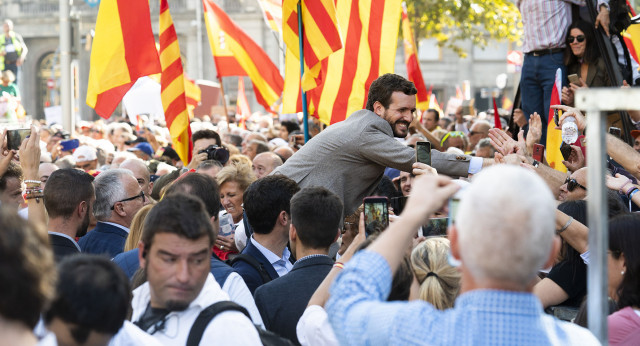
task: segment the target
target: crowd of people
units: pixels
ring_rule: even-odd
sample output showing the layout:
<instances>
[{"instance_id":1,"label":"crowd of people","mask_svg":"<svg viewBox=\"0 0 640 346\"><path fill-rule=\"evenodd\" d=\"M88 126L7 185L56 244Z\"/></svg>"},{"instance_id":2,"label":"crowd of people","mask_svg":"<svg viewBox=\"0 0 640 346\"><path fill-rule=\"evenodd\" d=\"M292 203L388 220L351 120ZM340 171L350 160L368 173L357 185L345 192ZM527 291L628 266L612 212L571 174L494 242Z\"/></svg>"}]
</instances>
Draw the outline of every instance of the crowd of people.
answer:
<instances>
[{"instance_id":1,"label":"crowd of people","mask_svg":"<svg viewBox=\"0 0 640 346\"><path fill-rule=\"evenodd\" d=\"M545 86L532 83L536 67L563 51L567 59L560 64L581 79L563 89L558 126L573 118L581 135L585 135L585 115L571 105L577 88L611 84L593 47L593 23L562 21L561 45L536 48L542 42L531 38L529 15L539 10L523 0L518 2L525 21L525 64L522 109L515 109L510 129L495 129L484 113L461 105L452 115L434 110L416 111L416 87L400 75L384 74L370 84L365 108L350 115L345 121L325 127L311 120L309 128L312 138L305 144L299 120L256 115L245 122L247 129L216 115L191 121L193 151L188 159L179 157L164 122L144 115L128 118L79 122L71 133L58 126L34 122L18 149L9 147L9 128L2 131L0 154L0 282L0 343L15 345L210 345L516 344L593 345L600 343L586 327L587 268L590 264L585 147L575 142L564 162L566 174L533 157L535 144L546 142ZM607 133L608 247L609 344L628 345L640 343L640 215L640 148ZM373 196L387 201L389 225L367 229L363 200ZM430 142L430 163L417 161L417 148ZM572 313L560 320L553 313L559 306ZM565 8L555 16L569 15Z\"/></svg>"}]
</instances>

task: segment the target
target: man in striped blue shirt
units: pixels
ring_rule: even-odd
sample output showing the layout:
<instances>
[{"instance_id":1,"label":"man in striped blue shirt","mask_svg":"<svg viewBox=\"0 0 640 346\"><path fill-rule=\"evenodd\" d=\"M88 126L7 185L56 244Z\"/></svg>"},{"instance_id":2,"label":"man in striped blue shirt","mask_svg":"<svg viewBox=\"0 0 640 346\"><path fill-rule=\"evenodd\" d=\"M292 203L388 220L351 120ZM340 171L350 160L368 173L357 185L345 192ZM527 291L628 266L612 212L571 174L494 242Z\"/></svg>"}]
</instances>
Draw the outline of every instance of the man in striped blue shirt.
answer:
<instances>
[{"instance_id":1,"label":"man in striped blue shirt","mask_svg":"<svg viewBox=\"0 0 640 346\"><path fill-rule=\"evenodd\" d=\"M538 270L553 263L560 245L558 237L554 235L555 221L555 203L551 192L543 180L534 173L516 166L499 165L482 171L464 191L456 214L455 223L448 231L452 256L460 260L462 276L461 295L457 298L454 308L441 312L425 301L404 302L384 302L390 291L392 278L413 238L415 231L458 190L458 186L447 177L429 175L416 177L411 194L401 217L370 246L351 260L331 288L331 297L326 307L333 329L341 345L411 345L482 345L489 344L512 345L592 345L600 344L588 330L545 314L538 298L530 293Z\"/></svg>"}]
</instances>

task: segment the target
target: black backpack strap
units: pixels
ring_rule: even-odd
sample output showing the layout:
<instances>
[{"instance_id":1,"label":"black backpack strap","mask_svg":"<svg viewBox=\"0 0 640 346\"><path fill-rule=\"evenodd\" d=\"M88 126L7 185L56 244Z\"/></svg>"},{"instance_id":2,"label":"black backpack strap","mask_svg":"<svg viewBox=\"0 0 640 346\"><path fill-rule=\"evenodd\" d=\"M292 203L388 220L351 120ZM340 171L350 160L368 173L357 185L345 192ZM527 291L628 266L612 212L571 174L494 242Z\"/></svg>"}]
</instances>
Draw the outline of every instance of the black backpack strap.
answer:
<instances>
[{"instance_id":1,"label":"black backpack strap","mask_svg":"<svg viewBox=\"0 0 640 346\"><path fill-rule=\"evenodd\" d=\"M263 282L264 283L270 282L272 280L270 276L262 264L259 262L252 256L245 254L239 254L231 260L229 264L232 265L239 261L243 261L251 266L258 271L260 275Z\"/></svg>"},{"instance_id":2,"label":"black backpack strap","mask_svg":"<svg viewBox=\"0 0 640 346\"><path fill-rule=\"evenodd\" d=\"M186 346L198 346L206 328L213 319L220 313L227 311L237 311L242 313L251 320L251 318L247 310L243 307L231 301L220 301L209 306L200 312L200 313L194 322L190 330L186 344Z\"/></svg>"}]
</instances>

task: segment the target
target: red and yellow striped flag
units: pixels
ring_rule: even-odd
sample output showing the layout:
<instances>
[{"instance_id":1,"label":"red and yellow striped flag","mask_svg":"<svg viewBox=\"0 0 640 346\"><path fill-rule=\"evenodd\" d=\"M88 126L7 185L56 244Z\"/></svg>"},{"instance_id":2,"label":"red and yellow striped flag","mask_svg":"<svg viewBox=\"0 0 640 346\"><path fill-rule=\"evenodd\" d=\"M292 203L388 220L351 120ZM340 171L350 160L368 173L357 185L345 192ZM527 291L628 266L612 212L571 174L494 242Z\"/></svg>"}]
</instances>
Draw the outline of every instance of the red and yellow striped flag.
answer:
<instances>
[{"instance_id":1,"label":"red and yellow striped flag","mask_svg":"<svg viewBox=\"0 0 640 346\"><path fill-rule=\"evenodd\" d=\"M149 6L146 0L103 0L100 5L96 23L95 32L90 60L90 69L86 102L91 107L103 118L109 118L126 93L140 77L161 72L161 68L151 26Z\"/></svg>"},{"instance_id":2,"label":"red and yellow striped flag","mask_svg":"<svg viewBox=\"0 0 640 346\"><path fill-rule=\"evenodd\" d=\"M264 17L267 24L273 31L278 33L282 33L282 0L257 0L263 12Z\"/></svg>"},{"instance_id":3,"label":"red and yellow striped flag","mask_svg":"<svg viewBox=\"0 0 640 346\"><path fill-rule=\"evenodd\" d=\"M303 31L303 49L305 68L302 84L305 91L315 88L318 84L317 79L319 75L322 61L342 47L342 42L336 14L335 0L313 0L309 1L301 0ZM283 41L294 56L299 60L299 44L297 0L284 0L282 5L283 35Z\"/></svg>"},{"instance_id":4,"label":"red and yellow striped flag","mask_svg":"<svg viewBox=\"0 0 640 346\"><path fill-rule=\"evenodd\" d=\"M283 79L278 70L266 53L211 0L203 0L205 19L209 41L219 77L228 76L248 76L252 81L257 101L268 110L279 100L283 89Z\"/></svg>"},{"instance_id":5,"label":"red and yellow striped flag","mask_svg":"<svg viewBox=\"0 0 640 346\"><path fill-rule=\"evenodd\" d=\"M342 121L352 113L365 107L369 86L375 79L384 74L393 72L398 38L401 9L401 0L336 0L336 12L341 34L344 40L343 48L335 52L321 62L321 70L318 87L308 91L309 111L322 122L328 125Z\"/></svg>"},{"instance_id":6,"label":"red and yellow striped flag","mask_svg":"<svg viewBox=\"0 0 640 346\"><path fill-rule=\"evenodd\" d=\"M160 14L159 18L160 44L160 60L162 68L161 79L161 97L165 115L165 118L173 143L174 150L177 152L185 166L190 162L192 150L191 133L189 123L189 115L187 107L187 99L185 91L185 78L180 54L180 50L174 25L170 14L167 0L160 0Z\"/></svg>"},{"instance_id":7,"label":"red and yellow striped flag","mask_svg":"<svg viewBox=\"0 0 640 346\"><path fill-rule=\"evenodd\" d=\"M408 16L405 2L403 2L402 23L404 49L408 80L413 82L417 90L416 96L417 100L416 108L423 111L428 109L429 105L429 94L426 89L419 63L417 56L416 48Z\"/></svg>"},{"instance_id":8,"label":"red and yellow striped flag","mask_svg":"<svg viewBox=\"0 0 640 346\"><path fill-rule=\"evenodd\" d=\"M189 78L185 72L184 76L185 84L185 91L187 106L189 114L191 120L194 116L193 111L199 104L201 100L201 91L200 87L196 84L194 80L189 79Z\"/></svg>"},{"instance_id":9,"label":"red and yellow striped flag","mask_svg":"<svg viewBox=\"0 0 640 346\"><path fill-rule=\"evenodd\" d=\"M554 109L549 108L546 144L546 159L550 167L562 172L567 172L567 168L562 164L563 158L560 151L560 149L562 142L562 131L555 128L554 115ZM562 70L558 67L555 77L555 82L553 86L550 101L550 106L561 104L562 74Z\"/></svg>"}]
</instances>

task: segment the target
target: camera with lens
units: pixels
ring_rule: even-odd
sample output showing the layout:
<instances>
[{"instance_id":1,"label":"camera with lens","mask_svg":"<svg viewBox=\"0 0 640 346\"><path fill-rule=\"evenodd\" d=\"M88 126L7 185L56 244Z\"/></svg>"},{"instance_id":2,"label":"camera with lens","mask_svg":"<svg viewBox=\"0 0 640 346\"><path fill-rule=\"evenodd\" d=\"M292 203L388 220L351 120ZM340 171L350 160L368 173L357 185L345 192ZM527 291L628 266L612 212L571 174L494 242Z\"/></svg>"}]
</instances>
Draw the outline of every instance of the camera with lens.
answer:
<instances>
[{"instance_id":1,"label":"camera with lens","mask_svg":"<svg viewBox=\"0 0 640 346\"><path fill-rule=\"evenodd\" d=\"M229 152L226 148L220 147L216 145L211 145L207 147L207 148L200 151L197 153L207 153L207 160L214 160L219 162L223 165L226 164L229 159Z\"/></svg>"}]
</instances>

